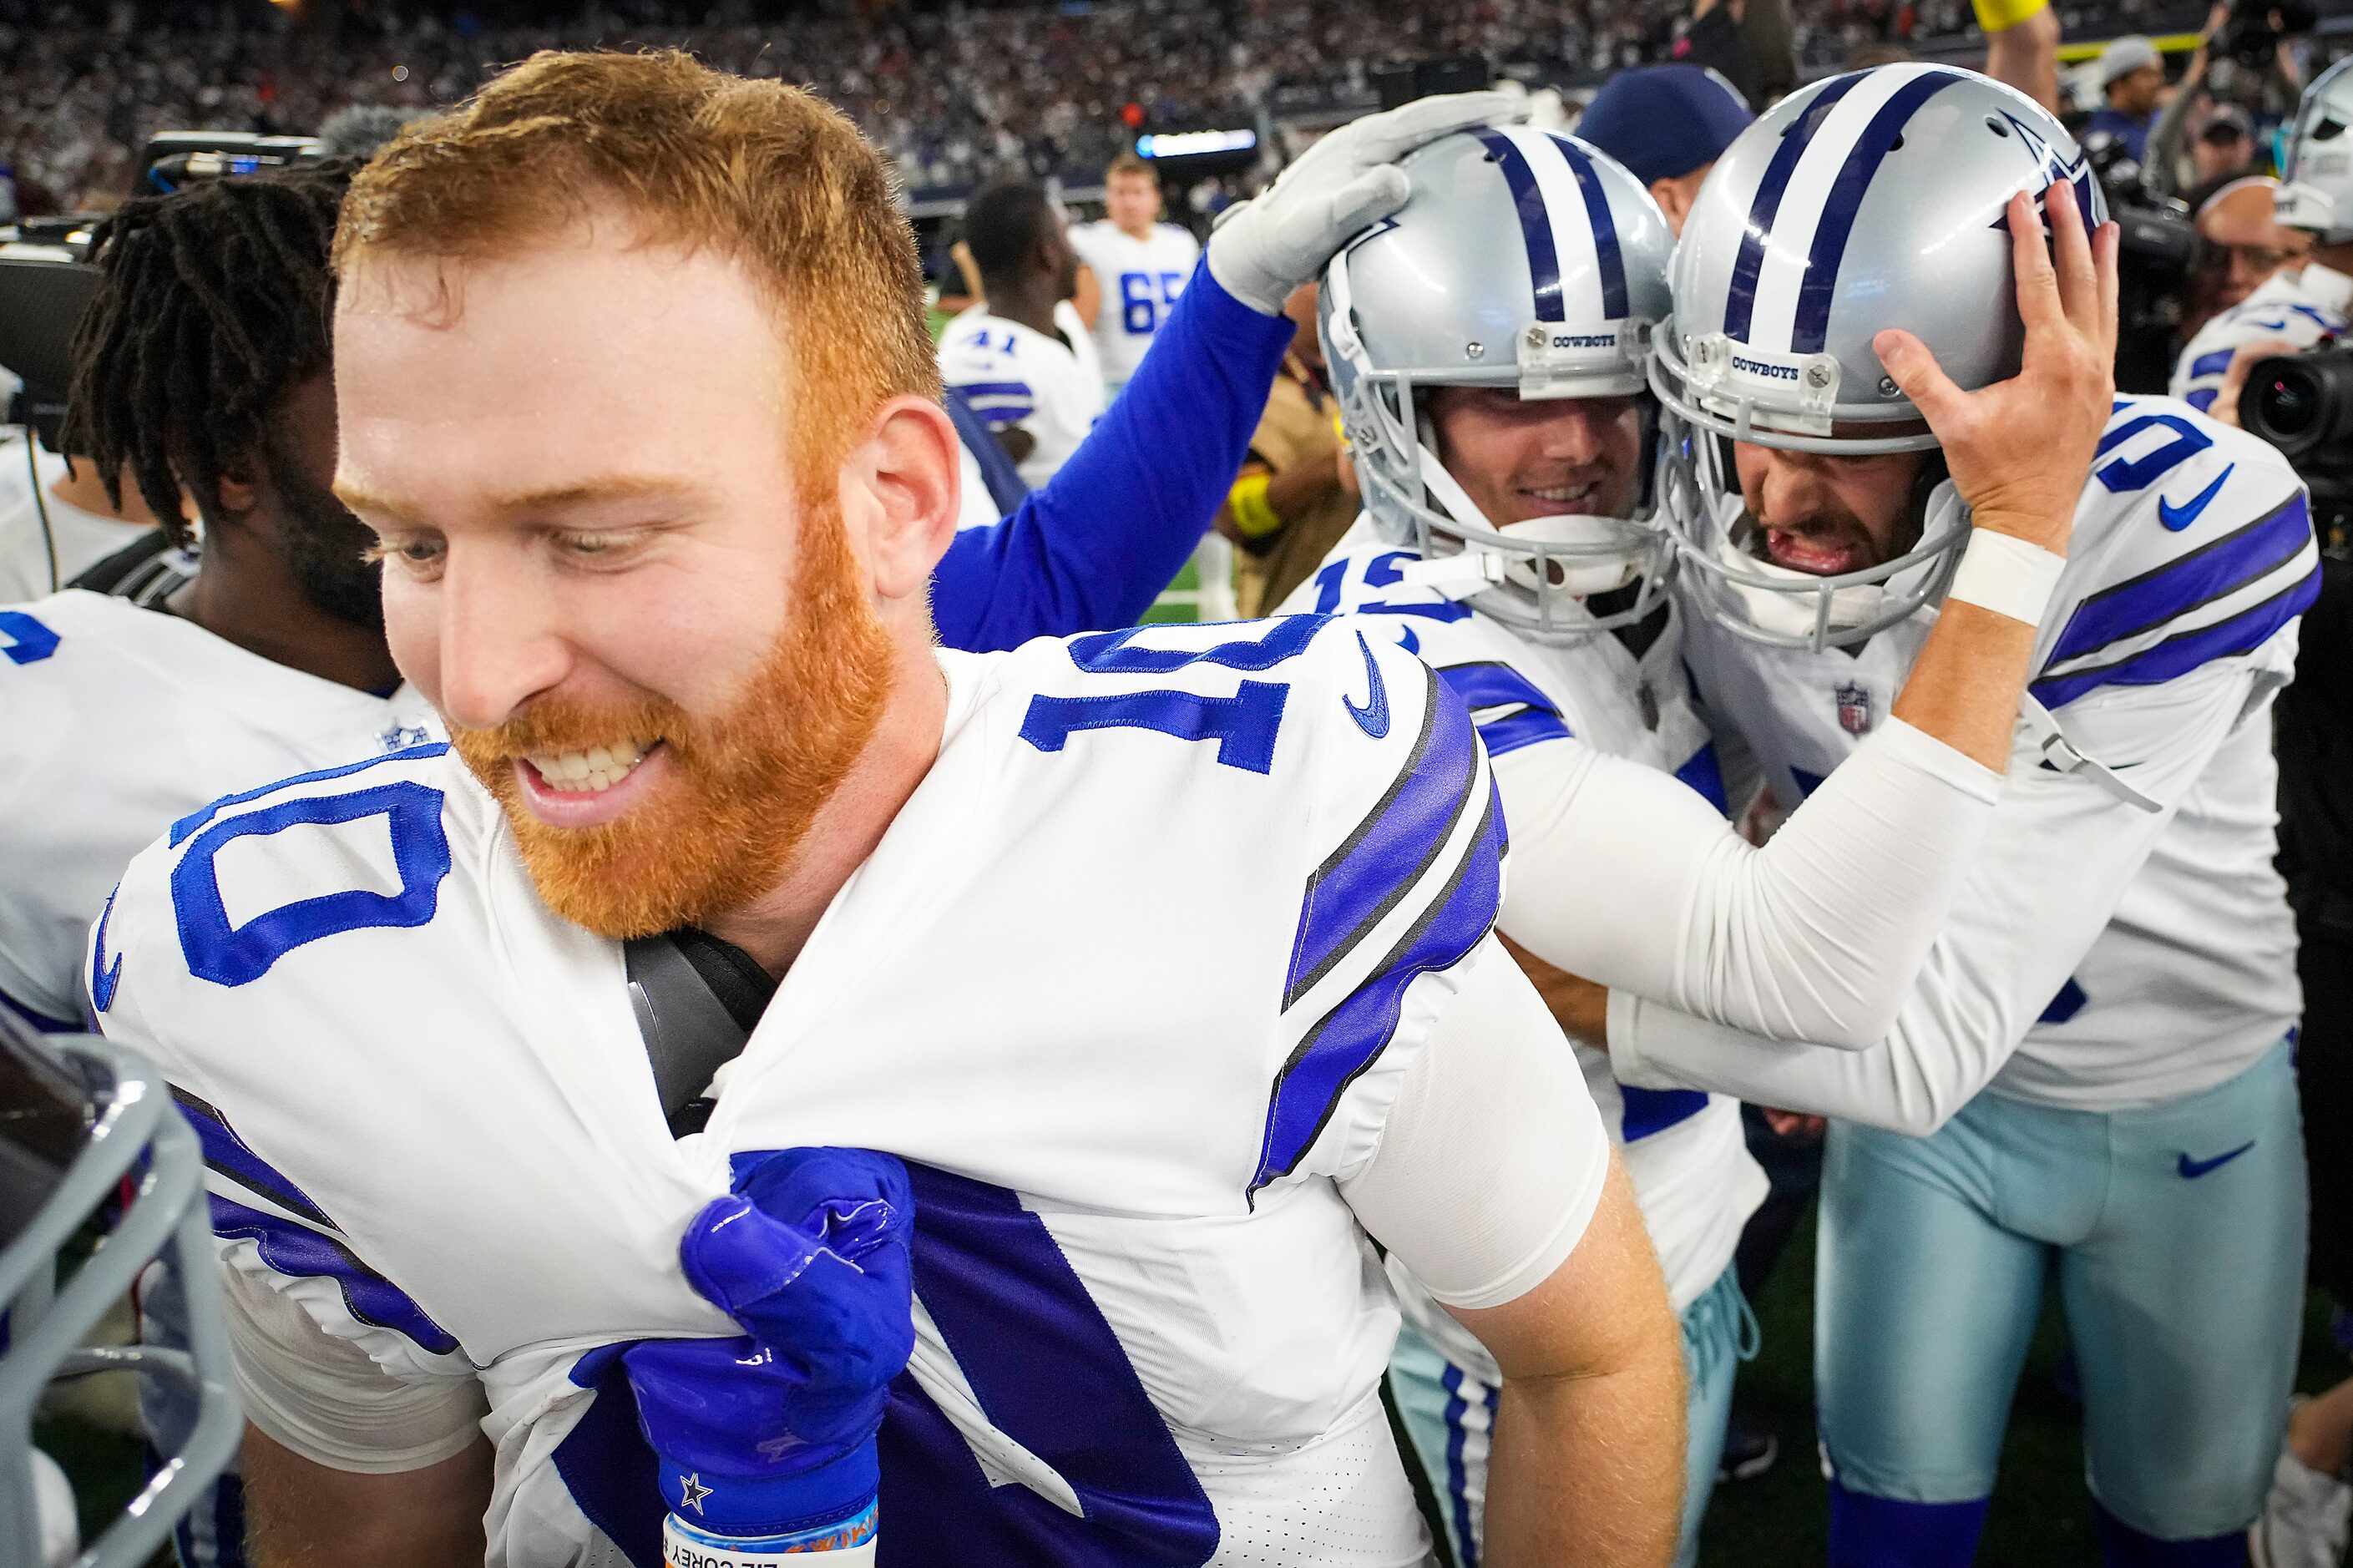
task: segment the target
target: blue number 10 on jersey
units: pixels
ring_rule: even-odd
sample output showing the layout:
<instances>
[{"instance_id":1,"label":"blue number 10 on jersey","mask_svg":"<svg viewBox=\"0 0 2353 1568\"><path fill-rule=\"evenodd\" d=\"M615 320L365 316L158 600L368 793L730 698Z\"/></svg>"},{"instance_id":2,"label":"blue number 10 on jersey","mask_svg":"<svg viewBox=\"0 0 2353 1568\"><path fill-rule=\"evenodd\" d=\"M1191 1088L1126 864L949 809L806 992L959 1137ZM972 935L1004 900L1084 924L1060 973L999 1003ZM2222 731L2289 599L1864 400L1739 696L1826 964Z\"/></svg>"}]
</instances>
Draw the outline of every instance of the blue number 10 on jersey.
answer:
<instances>
[{"instance_id":1,"label":"blue number 10 on jersey","mask_svg":"<svg viewBox=\"0 0 2353 1568\"><path fill-rule=\"evenodd\" d=\"M1018 733L1042 752L1060 752L1075 731L1119 728L1144 729L1188 740L1215 740L1219 763L1262 774L1269 773L1289 689L1285 683L1243 680L1232 697L1209 697L1181 689L1155 689L1085 697L1033 696ZM1103 675L1164 674L1199 663L1259 673L1299 654L1328 618L1296 616L1271 623L1262 636L1193 649L1138 646L1135 640L1150 627L1081 636L1069 644L1071 659L1082 670Z\"/></svg>"},{"instance_id":2,"label":"blue number 10 on jersey","mask_svg":"<svg viewBox=\"0 0 2353 1568\"><path fill-rule=\"evenodd\" d=\"M242 803L235 796L174 826L174 840L194 837L171 873L170 887L184 957L192 975L227 986L241 986L259 978L288 952L322 938L364 928L419 926L434 919L442 881L451 868L451 851L442 819L443 792L413 780L396 780L341 795L290 796L248 811L221 816L224 807ZM399 887L390 894L360 888L301 899L233 925L219 884L216 858L227 847L246 837L274 834L302 825L331 826L362 822L385 817ZM255 795L268 795L290 785L365 771L383 763L438 755L447 746L435 744L289 780Z\"/></svg>"}]
</instances>

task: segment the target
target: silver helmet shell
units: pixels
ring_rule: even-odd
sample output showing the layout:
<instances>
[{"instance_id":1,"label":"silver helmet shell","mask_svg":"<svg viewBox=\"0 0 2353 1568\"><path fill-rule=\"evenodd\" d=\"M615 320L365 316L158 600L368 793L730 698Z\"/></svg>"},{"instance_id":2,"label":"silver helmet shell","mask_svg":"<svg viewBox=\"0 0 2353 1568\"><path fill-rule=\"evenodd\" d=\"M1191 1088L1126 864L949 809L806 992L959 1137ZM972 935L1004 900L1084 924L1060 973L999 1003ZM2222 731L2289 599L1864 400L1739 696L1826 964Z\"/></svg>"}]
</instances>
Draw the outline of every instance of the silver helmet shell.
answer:
<instances>
[{"instance_id":1,"label":"silver helmet shell","mask_svg":"<svg viewBox=\"0 0 2353 1568\"><path fill-rule=\"evenodd\" d=\"M1345 247L1327 269L1318 307L1323 347L1374 528L1430 559L1463 556L1471 603L1503 623L1537 640L1570 640L1646 616L1662 599L1675 554L1647 491L1633 517L1555 517L1499 523L1485 517L1438 458L1417 395L1436 386L1503 386L1532 399L1641 395L1649 336L1668 308L1666 272L1674 240L1642 184L1607 154L1569 136L1515 126L1461 132L1429 144L1402 161L1412 187L1405 206ZM1640 584L1632 604L1608 616L1588 613L1586 596Z\"/></svg>"},{"instance_id":2,"label":"silver helmet shell","mask_svg":"<svg viewBox=\"0 0 2353 1568\"><path fill-rule=\"evenodd\" d=\"M2317 77L2304 93L2295 116L2284 163L2283 184L2275 195L2274 216L2278 224L2313 233L2320 245L2335 245L2353 241L2353 59L2340 60Z\"/></svg>"},{"instance_id":3,"label":"silver helmet shell","mask_svg":"<svg viewBox=\"0 0 2353 1568\"><path fill-rule=\"evenodd\" d=\"M43 1564L58 1541L55 1473L30 1445L34 1406L56 1380L115 1369L177 1383L191 1394L195 1416L176 1453L167 1454L143 1489L72 1562L75 1568L132 1568L146 1563L233 1456L243 1428L217 1297L202 1150L160 1076L133 1054L96 1037L37 1036L0 1008L0 1563ZM84 1348L85 1337L150 1262L162 1258L178 1272L185 1296L189 1345L185 1351L157 1347ZM59 1268L60 1254L124 1191L130 1194L93 1254L69 1271Z\"/></svg>"},{"instance_id":4,"label":"silver helmet shell","mask_svg":"<svg viewBox=\"0 0 2353 1568\"><path fill-rule=\"evenodd\" d=\"M2090 226L2105 221L2105 202L2080 149L2055 119L2018 91L1961 68L1903 63L1831 78L1788 97L1749 127L1716 163L1686 221L1672 268L1673 316L1655 335L1651 384L1683 430L1671 430L1662 492L1690 588L1703 609L1759 642L1813 647L1859 641L1903 619L1944 592L1969 527L1947 486L1928 508L1919 542L1899 558L1857 572L1819 578L1772 564L1742 534L1721 438L1841 458L1936 448L1936 437L1880 363L1872 340L1889 327L1915 332L1956 384L1971 391L2018 374L2025 333L2014 300L2007 202L2066 182Z\"/></svg>"}]
</instances>

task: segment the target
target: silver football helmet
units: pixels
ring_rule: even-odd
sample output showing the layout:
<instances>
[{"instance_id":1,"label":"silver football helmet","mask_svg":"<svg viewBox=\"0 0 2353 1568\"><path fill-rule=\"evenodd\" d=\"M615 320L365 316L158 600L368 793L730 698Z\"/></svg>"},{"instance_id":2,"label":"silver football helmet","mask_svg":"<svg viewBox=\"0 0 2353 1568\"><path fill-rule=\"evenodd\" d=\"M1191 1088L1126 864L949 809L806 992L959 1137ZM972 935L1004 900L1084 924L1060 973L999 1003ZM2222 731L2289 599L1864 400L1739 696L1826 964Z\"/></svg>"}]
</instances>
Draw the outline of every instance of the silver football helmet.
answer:
<instances>
[{"instance_id":1,"label":"silver football helmet","mask_svg":"<svg viewBox=\"0 0 2353 1568\"><path fill-rule=\"evenodd\" d=\"M1426 581L1533 638L1566 641L1641 618L1662 600L1675 558L1651 495L1651 420L1645 420L1643 496L1633 517L1563 516L1499 521L1486 518L1435 453L1417 394L1444 384L1507 387L1527 399L1641 395L1649 333L1667 310L1666 269L1673 241L1664 219L1642 185L1608 155L1571 137L1515 126L1443 137L1402 161L1412 188L1405 206L1351 242L1329 264L1319 303L1323 352L1348 431L1369 518L1384 538L1415 548L1429 565ZM1586 596L1641 584L1631 604L1606 616L1588 613Z\"/></svg>"},{"instance_id":2,"label":"silver football helmet","mask_svg":"<svg viewBox=\"0 0 2353 1568\"><path fill-rule=\"evenodd\" d=\"M2282 186L2275 195L2274 216L2281 225L2313 233L2321 246L2353 242L2353 59L2338 61L2317 77L2305 91L2296 112L2284 163Z\"/></svg>"},{"instance_id":3,"label":"silver football helmet","mask_svg":"<svg viewBox=\"0 0 2353 1568\"><path fill-rule=\"evenodd\" d=\"M216 1289L202 1151L159 1075L132 1053L94 1037L37 1037L0 1008L0 1563L127 1568L144 1563L234 1455L243 1429ZM69 1505L54 1466L31 1445L31 1423L40 1396L56 1379L125 1369L184 1384L198 1410L187 1436L120 1516L78 1555ZM190 1348L83 1348L83 1339L151 1260L166 1258L185 1285ZM129 1195L91 1255L60 1279L59 1258L121 1193Z\"/></svg>"},{"instance_id":4,"label":"silver football helmet","mask_svg":"<svg viewBox=\"0 0 2353 1568\"><path fill-rule=\"evenodd\" d=\"M1946 483L1923 500L1919 542L1897 559L1833 576L1811 576L1773 563L1759 552L1728 466L1728 440L1839 457L1935 449L1937 439L1879 362L1872 340L1890 326L1916 333L1958 386L1970 391L2018 374L2025 333L2014 302L2006 205L2014 194L2067 182L2090 226L2105 221L2105 202L2079 147L2052 117L2018 91L1960 68L1905 63L1831 78L1785 99L1742 133L1716 163L1688 216L1672 267L1673 317L1655 333L1651 384L1684 430L1671 430L1662 490L1689 587L1703 611L1761 643L1817 648L1862 640L1942 596L1968 533L1968 510Z\"/></svg>"}]
</instances>

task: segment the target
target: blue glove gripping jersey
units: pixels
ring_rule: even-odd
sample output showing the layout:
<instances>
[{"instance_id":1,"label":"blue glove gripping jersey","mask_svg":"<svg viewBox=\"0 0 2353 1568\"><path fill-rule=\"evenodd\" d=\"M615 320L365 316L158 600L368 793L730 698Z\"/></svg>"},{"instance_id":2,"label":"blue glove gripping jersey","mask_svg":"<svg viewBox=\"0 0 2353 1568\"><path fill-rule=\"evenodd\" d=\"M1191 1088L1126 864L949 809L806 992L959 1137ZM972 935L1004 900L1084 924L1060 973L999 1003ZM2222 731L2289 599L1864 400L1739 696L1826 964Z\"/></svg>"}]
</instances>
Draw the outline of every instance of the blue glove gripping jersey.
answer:
<instances>
[{"instance_id":1,"label":"blue glove gripping jersey","mask_svg":"<svg viewBox=\"0 0 2353 1568\"><path fill-rule=\"evenodd\" d=\"M1383 542L1361 519L1310 581L1301 585L1284 608L1342 614L1377 639L1385 637L1418 653L1472 716L1495 766L1506 822L1546 820L1532 794L1548 784L1537 749L1580 742L1675 775L1724 811L1724 783L1708 731L1692 703L1677 614L1665 606L1647 645L1605 631L1566 645L1535 644L1474 609L1410 580L1421 558L1413 551ZM1736 1100L1686 1089L1649 1089L1617 1084L1606 1052L1575 1042L1579 1063L1605 1122L1624 1145L1627 1168L1679 1311L1711 1288L1732 1258L1743 1226L1765 1195L1766 1180L1746 1147ZM1409 1320L1459 1364L1496 1376L1484 1349L1393 1264Z\"/></svg>"},{"instance_id":2,"label":"blue glove gripping jersey","mask_svg":"<svg viewBox=\"0 0 2353 1568\"><path fill-rule=\"evenodd\" d=\"M1418 1551L1419 1527L1375 1396L1397 1318L1335 1181L1369 1158L1399 1079L1498 906L1504 842L1488 766L1467 718L1420 664L1344 625L1304 616L1248 628L1170 627L1034 644L994 658L944 654L952 710L939 761L819 924L726 1080L706 1131L674 1142L662 1119L617 947L553 917L532 888L495 805L441 747L299 778L195 811L137 858L92 938L89 984L102 1026L157 1057L206 1138L223 1252L399 1379L480 1376L501 1462L489 1521L492 1558L521 1565L577 1563L602 1533L638 1563L654 1563L661 1500L609 1346L733 1331L680 1276L677 1239L743 1151L835 1143L900 1155L915 1189L916 1351L883 1429L883 1560L911 1564L1395 1562Z\"/></svg>"},{"instance_id":3,"label":"blue glove gripping jersey","mask_svg":"<svg viewBox=\"0 0 2353 1568\"><path fill-rule=\"evenodd\" d=\"M2301 485L2272 447L2168 398L2118 400L2077 511L2066 566L2038 634L2030 690L2073 747L2161 800L2154 816L2105 797L2088 778L2054 773L2031 722L2023 721L1981 868L1988 898L1964 897L1940 945L1970 943L1973 921L1996 943L2018 942L2018 922L2063 907L2098 874L2117 879L2113 902L2052 977L2049 999L1994 1086L2019 1098L2085 1109L2119 1109L2196 1091L2232 1076L2278 1039L2299 1012L2292 924L2273 868L2275 779L2267 716L2270 700L2293 675L2296 620L2317 591L2317 552ZM1691 664L1709 711L1742 729L1782 805L1800 802L1888 714L1934 618L1926 613L1854 648L1815 653L1760 647L1694 616L1687 630ZM2116 842L2137 846L2115 867L2094 849ZM2013 967L1961 963L1957 972Z\"/></svg>"}]
</instances>

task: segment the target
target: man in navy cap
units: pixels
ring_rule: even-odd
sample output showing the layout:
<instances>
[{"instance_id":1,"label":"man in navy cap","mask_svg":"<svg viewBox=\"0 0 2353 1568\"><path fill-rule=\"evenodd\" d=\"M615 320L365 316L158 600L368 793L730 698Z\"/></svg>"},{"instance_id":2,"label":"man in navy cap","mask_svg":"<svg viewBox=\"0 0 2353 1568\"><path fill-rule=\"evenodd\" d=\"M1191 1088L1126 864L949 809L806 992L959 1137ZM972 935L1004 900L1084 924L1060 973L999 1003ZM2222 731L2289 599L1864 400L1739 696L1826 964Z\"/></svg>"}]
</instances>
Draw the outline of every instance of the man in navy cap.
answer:
<instances>
[{"instance_id":1,"label":"man in navy cap","mask_svg":"<svg viewBox=\"0 0 2353 1568\"><path fill-rule=\"evenodd\" d=\"M1620 161L1645 184L1676 234L1714 161L1755 118L1748 105L1725 78L1712 69L1685 63L1625 69L1602 87L1574 128L1577 135Z\"/></svg>"}]
</instances>

